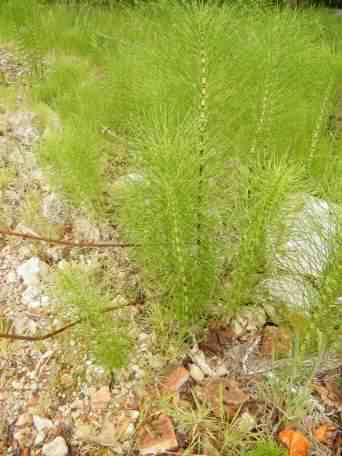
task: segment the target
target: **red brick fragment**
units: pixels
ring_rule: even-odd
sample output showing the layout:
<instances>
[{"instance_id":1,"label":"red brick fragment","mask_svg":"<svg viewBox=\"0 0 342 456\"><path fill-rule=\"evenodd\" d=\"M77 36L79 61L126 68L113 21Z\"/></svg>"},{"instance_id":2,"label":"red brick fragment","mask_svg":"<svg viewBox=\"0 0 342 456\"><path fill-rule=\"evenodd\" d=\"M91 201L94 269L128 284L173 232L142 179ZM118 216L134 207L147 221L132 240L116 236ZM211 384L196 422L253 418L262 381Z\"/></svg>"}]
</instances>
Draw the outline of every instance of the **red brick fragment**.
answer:
<instances>
[{"instance_id":1,"label":"red brick fragment","mask_svg":"<svg viewBox=\"0 0 342 456\"><path fill-rule=\"evenodd\" d=\"M182 367L177 367L179 368L174 369L166 378L162 384L160 389L164 392L174 393L178 391L189 379L190 378L190 374L188 370L186 368Z\"/></svg>"},{"instance_id":2,"label":"red brick fragment","mask_svg":"<svg viewBox=\"0 0 342 456\"><path fill-rule=\"evenodd\" d=\"M141 455L155 455L176 449L178 447L178 443L174 428L171 420L168 416L160 415L159 417L150 423L144 425L138 435L137 442L137 447Z\"/></svg>"}]
</instances>

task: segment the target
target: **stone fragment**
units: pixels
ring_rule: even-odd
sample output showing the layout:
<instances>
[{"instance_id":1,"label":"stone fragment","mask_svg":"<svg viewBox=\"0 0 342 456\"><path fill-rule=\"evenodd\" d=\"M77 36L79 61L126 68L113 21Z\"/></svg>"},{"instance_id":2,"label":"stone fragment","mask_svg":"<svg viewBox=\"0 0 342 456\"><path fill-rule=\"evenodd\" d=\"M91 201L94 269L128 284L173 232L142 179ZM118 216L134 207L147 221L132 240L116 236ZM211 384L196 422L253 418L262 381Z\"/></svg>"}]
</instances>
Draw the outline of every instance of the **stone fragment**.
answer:
<instances>
[{"instance_id":1,"label":"stone fragment","mask_svg":"<svg viewBox=\"0 0 342 456\"><path fill-rule=\"evenodd\" d=\"M287 202L281 210L279 216L282 221L281 227L269 232L266 250L268 258L267 272L268 276L256 290L256 297L266 304L270 303L276 306L281 304L308 315L319 299L318 291L312 284L312 282L320 283L334 247L338 223L338 219L341 215L342 209L335 205L307 194L297 194Z\"/></svg>"},{"instance_id":2,"label":"stone fragment","mask_svg":"<svg viewBox=\"0 0 342 456\"><path fill-rule=\"evenodd\" d=\"M116 428L111 420L107 420L103 425L101 432L97 435L95 430L92 426L88 425L78 425L76 429L75 435L78 440L103 446L104 447L111 447L112 449L118 444L117 437Z\"/></svg>"},{"instance_id":3,"label":"stone fragment","mask_svg":"<svg viewBox=\"0 0 342 456\"><path fill-rule=\"evenodd\" d=\"M229 372L228 368L227 367L224 362L222 362L218 364L215 370L215 376L218 377L222 377L226 376Z\"/></svg>"},{"instance_id":4,"label":"stone fragment","mask_svg":"<svg viewBox=\"0 0 342 456\"><path fill-rule=\"evenodd\" d=\"M111 393L108 386L104 386L92 394L91 395L91 403L93 408L96 409L105 409L112 398Z\"/></svg>"},{"instance_id":5,"label":"stone fragment","mask_svg":"<svg viewBox=\"0 0 342 456\"><path fill-rule=\"evenodd\" d=\"M238 419L237 422L237 426L240 432L246 434L252 431L257 425L257 421L255 417L248 412L244 412Z\"/></svg>"},{"instance_id":6,"label":"stone fragment","mask_svg":"<svg viewBox=\"0 0 342 456\"><path fill-rule=\"evenodd\" d=\"M47 265L41 261L38 257L33 257L19 265L16 271L19 278L23 280L24 284L28 286L37 286L39 283L41 278L47 270Z\"/></svg>"},{"instance_id":7,"label":"stone fragment","mask_svg":"<svg viewBox=\"0 0 342 456\"><path fill-rule=\"evenodd\" d=\"M191 364L190 369L190 374L193 379L198 383L201 383L204 379L205 378L204 374L200 368L196 365L195 364Z\"/></svg>"},{"instance_id":8,"label":"stone fragment","mask_svg":"<svg viewBox=\"0 0 342 456\"><path fill-rule=\"evenodd\" d=\"M51 429L53 426L53 425L52 421L46 418L38 416L39 415L34 415L33 418L33 422L35 427L38 432L45 430Z\"/></svg>"},{"instance_id":9,"label":"stone fragment","mask_svg":"<svg viewBox=\"0 0 342 456\"><path fill-rule=\"evenodd\" d=\"M41 291L37 287L29 286L28 287L23 293L21 301L25 306L31 307L38 307L40 304L40 297Z\"/></svg>"},{"instance_id":10,"label":"stone fragment","mask_svg":"<svg viewBox=\"0 0 342 456\"><path fill-rule=\"evenodd\" d=\"M7 281L9 284L14 283L16 282L17 278L16 273L14 271L10 271L7 276Z\"/></svg>"},{"instance_id":11,"label":"stone fragment","mask_svg":"<svg viewBox=\"0 0 342 456\"><path fill-rule=\"evenodd\" d=\"M75 237L75 238L80 240L95 241L99 241L100 237L100 232L98 228L93 225L84 217L79 217L74 220L73 228Z\"/></svg>"},{"instance_id":12,"label":"stone fragment","mask_svg":"<svg viewBox=\"0 0 342 456\"><path fill-rule=\"evenodd\" d=\"M55 193L51 193L45 197L42 202L42 214L50 223L55 224L62 224L66 223L67 215L67 210L65 205L61 199Z\"/></svg>"},{"instance_id":13,"label":"stone fragment","mask_svg":"<svg viewBox=\"0 0 342 456\"><path fill-rule=\"evenodd\" d=\"M8 123L8 128L12 133L12 134L18 141L27 146L31 146L39 137L39 133L33 125L33 122L36 115L31 112L13 112L7 117Z\"/></svg>"},{"instance_id":14,"label":"stone fragment","mask_svg":"<svg viewBox=\"0 0 342 456\"><path fill-rule=\"evenodd\" d=\"M16 421L15 425L17 426L15 427L22 427L27 425L31 425L32 421L32 415L28 413L24 413L20 415Z\"/></svg>"},{"instance_id":15,"label":"stone fragment","mask_svg":"<svg viewBox=\"0 0 342 456\"><path fill-rule=\"evenodd\" d=\"M285 209L289 213L285 219L283 229L281 233L274 237L271 233L270 245L274 254L272 258L273 267L286 273L291 274L310 275L308 276L319 277L324 272L332 247L332 242L336 232L336 211L341 211L324 200L313 197L309 195L302 194L297 196L289 202Z\"/></svg>"},{"instance_id":16,"label":"stone fragment","mask_svg":"<svg viewBox=\"0 0 342 456\"><path fill-rule=\"evenodd\" d=\"M318 291L310 282L299 276L292 276L280 275L277 277L270 278L265 280L258 289L257 295L261 292L263 298L268 302L278 306L283 305L294 311L301 311L308 315L314 305L319 302L320 297Z\"/></svg>"},{"instance_id":17,"label":"stone fragment","mask_svg":"<svg viewBox=\"0 0 342 456\"><path fill-rule=\"evenodd\" d=\"M52 441L48 443L43 446L42 451L43 456L67 456L69 453L69 451L65 441L63 437L59 436L60 437L57 437Z\"/></svg>"},{"instance_id":18,"label":"stone fragment","mask_svg":"<svg viewBox=\"0 0 342 456\"><path fill-rule=\"evenodd\" d=\"M172 393L179 391L179 390L189 379L190 375L188 370L183 367L179 367L175 369L166 377L161 386L162 390L162 391Z\"/></svg>"},{"instance_id":19,"label":"stone fragment","mask_svg":"<svg viewBox=\"0 0 342 456\"><path fill-rule=\"evenodd\" d=\"M178 443L173 425L170 418L164 415L160 415L159 417L149 424L144 425L139 433L137 440L137 447L141 455L155 455L174 450L178 447Z\"/></svg>"},{"instance_id":20,"label":"stone fragment","mask_svg":"<svg viewBox=\"0 0 342 456\"><path fill-rule=\"evenodd\" d=\"M215 376L215 372L209 365L203 352L197 349L199 348L195 347L194 348L190 354L192 360L194 364L196 364L201 370L204 374L210 377L214 377Z\"/></svg>"},{"instance_id":21,"label":"stone fragment","mask_svg":"<svg viewBox=\"0 0 342 456\"><path fill-rule=\"evenodd\" d=\"M42 431L41 431L37 433L34 443L35 446L40 446L44 441L46 436L44 432Z\"/></svg>"}]
</instances>

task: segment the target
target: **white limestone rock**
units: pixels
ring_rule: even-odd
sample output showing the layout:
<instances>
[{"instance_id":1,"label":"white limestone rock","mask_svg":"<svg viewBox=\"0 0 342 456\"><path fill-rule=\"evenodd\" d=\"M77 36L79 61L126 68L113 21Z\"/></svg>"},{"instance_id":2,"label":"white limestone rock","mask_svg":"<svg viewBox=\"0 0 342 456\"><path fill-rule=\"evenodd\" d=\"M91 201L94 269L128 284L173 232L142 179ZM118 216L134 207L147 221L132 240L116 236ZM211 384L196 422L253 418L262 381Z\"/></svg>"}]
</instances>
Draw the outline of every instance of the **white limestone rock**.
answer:
<instances>
[{"instance_id":1,"label":"white limestone rock","mask_svg":"<svg viewBox=\"0 0 342 456\"><path fill-rule=\"evenodd\" d=\"M270 233L270 240L271 253L270 263L271 269L289 274L310 276L319 278L326 268L336 232L336 221L337 211L342 211L335 206L329 204L325 201L308 195L301 194L287 204L284 208L284 219L281 232L277 233Z\"/></svg>"},{"instance_id":2,"label":"white limestone rock","mask_svg":"<svg viewBox=\"0 0 342 456\"><path fill-rule=\"evenodd\" d=\"M38 416L39 415L34 415L33 418L33 422L36 429L39 432L50 429L54 426L53 425L52 421L44 417Z\"/></svg>"},{"instance_id":3,"label":"white limestone rock","mask_svg":"<svg viewBox=\"0 0 342 456\"><path fill-rule=\"evenodd\" d=\"M39 285L41 279L47 271L48 266L44 263L37 257L31 257L30 259L24 262L18 266L16 271L19 278L21 278L26 286L31 286L33 287Z\"/></svg>"},{"instance_id":4,"label":"white limestone rock","mask_svg":"<svg viewBox=\"0 0 342 456\"><path fill-rule=\"evenodd\" d=\"M69 453L69 451L65 441L60 435L59 437L57 437L52 441L48 443L43 446L42 451L43 456L67 456Z\"/></svg>"},{"instance_id":5,"label":"white limestone rock","mask_svg":"<svg viewBox=\"0 0 342 456\"><path fill-rule=\"evenodd\" d=\"M281 228L269 233L267 246L268 252L267 277L258 287L256 291L257 299L275 305L282 304L294 310L302 311L308 315L319 299L319 294L314 284L319 285L321 279L330 259L334 246L334 242L337 231L337 219L342 215L342 209L321 199L305 194L298 194L287 203L280 214Z\"/></svg>"}]
</instances>

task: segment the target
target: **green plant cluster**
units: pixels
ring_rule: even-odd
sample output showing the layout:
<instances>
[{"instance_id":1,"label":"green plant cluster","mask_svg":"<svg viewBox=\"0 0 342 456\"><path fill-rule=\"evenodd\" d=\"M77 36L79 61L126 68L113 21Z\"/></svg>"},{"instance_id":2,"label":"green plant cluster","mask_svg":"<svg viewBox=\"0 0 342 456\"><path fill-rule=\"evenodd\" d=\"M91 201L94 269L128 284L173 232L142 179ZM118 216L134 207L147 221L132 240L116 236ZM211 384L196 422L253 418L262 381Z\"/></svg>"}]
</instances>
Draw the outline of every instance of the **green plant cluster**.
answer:
<instances>
[{"instance_id":1,"label":"green plant cluster","mask_svg":"<svg viewBox=\"0 0 342 456\"><path fill-rule=\"evenodd\" d=\"M91 355L101 364L106 367L109 371L126 365L128 355L132 342L129 337L127 322L118 316L118 311L112 315L103 311L112 306L113 298L110 292L105 286L105 281L101 278L96 270L89 270L76 266L71 266L56 273L54 290L54 294L58 297L59 301L74 319L80 319L81 323L76 326L80 340L84 342Z\"/></svg>"},{"instance_id":2,"label":"green plant cluster","mask_svg":"<svg viewBox=\"0 0 342 456\"><path fill-rule=\"evenodd\" d=\"M37 50L37 55L47 59L47 69L39 76L33 71L32 89L35 102L47 104L61 117L64 135L51 134L40 148L41 159L49 166L53 179L75 203L87 205L95 215L120 224L123 236L138 245L131 257L141 266L147 287L151 289L169 326L184 335L219 309L226 314L253 301L256 287L262 278L267 264L267 232L281 228L281 208L286 201L300 192L306 192L338 204L342 202L341 173L341 142L335 132L328 129L328 119L341 81L342 59L336 48L325 38L322 18L311 10L299 12L261 8L258 3L222 5L172 1L143 4L134 9L68 8L64 5L44 6L34 1L11 0L0 5L0 35L18 39L24 47ZM336 259L329 268L321 293L321 307L338 295ZM112 181L128 174L139 176L118 190ZM341 317L338 306L330 306L329 316L338 321ZM324 333L333 340L337 332L326 328ZM110 142L103 132L110 132Z\"/></svg>"}]
</instances>

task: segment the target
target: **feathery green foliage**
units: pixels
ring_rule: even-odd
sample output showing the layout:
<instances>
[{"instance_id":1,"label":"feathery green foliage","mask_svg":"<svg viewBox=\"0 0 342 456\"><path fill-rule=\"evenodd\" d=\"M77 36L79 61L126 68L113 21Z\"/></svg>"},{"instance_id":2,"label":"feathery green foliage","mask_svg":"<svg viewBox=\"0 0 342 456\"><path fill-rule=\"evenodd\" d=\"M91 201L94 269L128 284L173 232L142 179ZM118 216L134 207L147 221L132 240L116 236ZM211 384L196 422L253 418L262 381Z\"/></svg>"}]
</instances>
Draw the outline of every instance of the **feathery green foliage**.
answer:
<instances>
[{"instance_id":1,"label":"feathery green foliage","mask_svg":"<svg viewBox=\"0 0 342 456\"><path fill-rule=\"evenodd\" d=\"M126 322L118 316L118 310L111 319L110 314L101 312L105 309L113 305L111 293L103 287L104 283L95 271L85 271L75 266L61 270L56 273L56 284L54 289L54 293L66 309L76 318L82 319L81 324L77 326L77 330L80 336L93 356L110 371L115 368L119 368L127 365L127 355L129 351L131 343L129 339Z\"/></svg>"},{"instance_id":2,"label":"feathery green foliage","mask_svg":"<svg viewBox=\"0 0 342 456\"><path fill-rule=\"evenodd\" d=\"M39 7L39 17L32 19L38 10L36 1L29 0L25 9L18 0L2 5L0 18L19 26L26 47L38 46L40 56L46 52L51 67L34 86L35 102L46 103L61 116L64 134L50 136L41 147L41 155L57 181L77 204L86 204L100 213L119 204L119 211L114 214L115 222L120 218L122 231L127 238L141 245L134 254L143 269L147 285L155 292L168 320L177 319L181 328L189 331L192 324L208 316L222 302L226 313L254 300L253 292L261 278L267 262L267 231L281 228L282 206L299 192L311 193L338 204L342 202L342 193L339 181L341 141L337 134L329 130L329 113L335 100L342 71L342 60L337 47L322 39L323 21L311 10L296 13L287 9L266 8L255 2L245 7L237 2L219 7L217 2L154 2L140 5L133 9L107 9L59 5ZM110 164L118 152L100 132L108 127L118 141L128 145L126 156L121 159L120 173L134 173L139 176L114 195L109 192L111 181L118 173ZM332 279L334 291L330 293L327 278L322 286L320 306L324 307L329 293L338 294L337 281ZM337 278L335 259L326 275ZM34 40L30 41L29 27L34 27Z\"/></svg>"}]
</instances>

